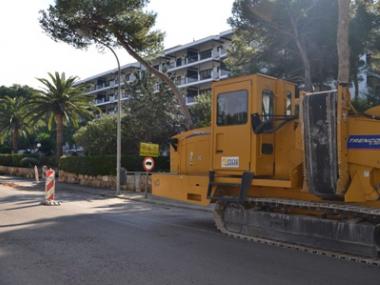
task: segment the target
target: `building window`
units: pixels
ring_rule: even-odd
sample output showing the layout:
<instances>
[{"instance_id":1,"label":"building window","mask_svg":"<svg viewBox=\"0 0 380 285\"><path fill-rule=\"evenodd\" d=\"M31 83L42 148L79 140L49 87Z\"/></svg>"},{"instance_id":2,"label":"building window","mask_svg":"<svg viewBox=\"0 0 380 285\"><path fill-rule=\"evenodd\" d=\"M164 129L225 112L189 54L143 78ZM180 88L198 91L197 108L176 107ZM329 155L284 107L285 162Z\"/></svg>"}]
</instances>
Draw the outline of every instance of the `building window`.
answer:
<instances>
[{"instance_id":1,"label":"building window","mask_svg":"<svg viewBox=\"0 0 380 285\"><path fill-rule=\"evenodd\" d=\"M198 89L194 88L189 88L187 91L186 102L187 104L191 104L196 103L196 99L198 95Z\"/></svg>"},{"instance_id":2,"label":"building window","mask_svg":"<svg viewBox=\"0 0 380 285\"><path fill-rule=\"evenodd\" d=\"M226 52L226 51L223 46L218 46L217 49L218 55L221 56L225 54Z\"/></svg>"},{"instance_id":3,"label":"building window","mask_svg":"<svg viewBox=\"0 0 380 285\"><path fill-rule=\"evenodd\" d=\"M210 49L200 52L200 60L206 59L211 57L212 55L212 49Z\"/></svg>"},{"instance_id":4,"label":"building window","mask_svg":"<svg viewBox=\"0 0 380 285\"><path fill-rule=\"evenodd\" d=\"M204 70L199 72L200 76L200 80L210 79L212 76L212 69L206 69L208 70Z\"/></svg>"},{"instance_id":5,"label":"building window","mask_svg":"<svg viewBox=\"0 0 380 285\"><path fill-rule=\"evenodd\" d=\"M244 124L247 122L248 115L247 117L248 111L248 92L245 90L239 90L241 91L236 91L218 94L217 99L217 126L235 125Z\"/></svg>"},{"instance_id":6,"label":"building window","mask_svg":"<svg viewBox=\"0 0 380 285\"><path fill-rule=\"evenodd\" d=\"M176 66L178 67L182 65L182 58L177 58L176 61Z\"/></svg>"},{"instance_id":7,"label":"building window","mask_svg":"<svg viewBox=\"0 0 380 285\"><path fill-rule=\"evenodd\" d=\"M190 63L198 61L198 51L196 50L188 50L187 53L187 63Z\"/></svg>"},{"instance_id":8,"label":"building window","mask_svg":"<svg viewBox=\"0 0 380 285\"><path fill-rule=\"evenodd\" d=\"M190 69L186 71L188 72L187 73L186 75L188 84L189 83L198 81L198 72L196 70Z\"/></svg>"}]
</instances>

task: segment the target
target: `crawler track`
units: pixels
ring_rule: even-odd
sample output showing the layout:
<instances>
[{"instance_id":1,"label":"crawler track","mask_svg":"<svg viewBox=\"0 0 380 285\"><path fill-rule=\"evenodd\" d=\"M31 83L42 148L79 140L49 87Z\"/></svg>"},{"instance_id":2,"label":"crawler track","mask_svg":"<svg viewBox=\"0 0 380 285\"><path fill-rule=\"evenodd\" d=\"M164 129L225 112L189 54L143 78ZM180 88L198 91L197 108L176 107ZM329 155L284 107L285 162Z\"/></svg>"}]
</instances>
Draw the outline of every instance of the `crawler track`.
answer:
<instances>
[{"instance_id":1,"label":"crawler track","mask_svg":"<svg viewBox=\"0 0 380 285\"><path fill-rule=\"evenodd\" d=\"M330 257L342 260L375 266L380 267L380 258L365 257L316 248L292 243L253 236L231 231L226 228L223 219L223 208L217 202L214 212L214 219L217 229L222 233L230 237L284 248L288 248L313 254ZM380 217L380 210L378 209L360 207L360 206L341 204L337 203L317 202L299 201L283 199L263 198L252 198L248 200L251 205L277 207L295 207L304 209L327 210L336 213L354 214L356 216L368 217L376 219Z\"/></svg>"},{"instance_id":2,"label":"crawler track","mask_svg":"<svg viewBox=\"0 0 380 285\"><path fill-rule=\"evenodd\" d=\"M376 217L380 218L380 209L376 208L363 207L355 205L344 203L318 202L307 201L293 200L285 199L265 198L252 198L247 201L258 205L289 206L296 207L306 209L319 209L326 210L337 213L349 213L354 214L358 216L369 217Z\"/></svg>"}]
</instances>

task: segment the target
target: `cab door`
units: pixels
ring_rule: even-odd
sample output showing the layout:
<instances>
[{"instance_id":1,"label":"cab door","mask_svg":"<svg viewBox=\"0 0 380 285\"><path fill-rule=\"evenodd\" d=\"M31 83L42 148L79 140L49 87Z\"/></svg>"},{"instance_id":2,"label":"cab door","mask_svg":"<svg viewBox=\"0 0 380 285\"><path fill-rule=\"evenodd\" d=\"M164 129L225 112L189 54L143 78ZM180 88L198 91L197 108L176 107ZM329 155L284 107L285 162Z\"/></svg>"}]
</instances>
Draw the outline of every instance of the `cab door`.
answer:
<instances>
[{"instance_id":1,"label":"cab door","mask_svg":"<svg viewBox=\"0 0 380 285\"><path fill-rule=\"evenodd\" d=\"M251 158L254 160L253 169L255 175L268 177L273 176L274 172L274 133L270 131L256 135L253 134L253 147L256 151ZM256 85L257 89L257 101L253 108L261 117L262 121L270 123L272 121L275 114L275 104L276 98L275 94L276 82L272 79L264 77L258 77Z\"/></svg>"},{"instance_id":2,"label":"cab door","mask_svg":"<svg viewBox=\"0 0 380 285\"><path fill-rule=\"evenodd\" d=\"M252 80L245 80L239 82L229 83L225 85L217 85L213 90L213 119L212 117L213 135L212 152L213 156L212 161L214 170L231 173L235 173L250 170L251 147L251 141L250 118L249 118L251 102L251 90Z\"/></svg>"}]
</instances>

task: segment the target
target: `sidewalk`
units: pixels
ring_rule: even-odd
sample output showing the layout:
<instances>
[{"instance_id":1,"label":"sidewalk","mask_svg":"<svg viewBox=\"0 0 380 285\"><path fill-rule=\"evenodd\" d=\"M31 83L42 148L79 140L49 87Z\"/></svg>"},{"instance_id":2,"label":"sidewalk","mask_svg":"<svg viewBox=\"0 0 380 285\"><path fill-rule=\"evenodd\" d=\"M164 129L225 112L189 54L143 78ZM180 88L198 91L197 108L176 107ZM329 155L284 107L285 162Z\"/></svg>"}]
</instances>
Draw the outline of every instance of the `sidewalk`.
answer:
<instances>
[{"instance_id":1,"label":"sidewalk","mask_svg":"<svg viewBox=\"0 0 380 285\"><path fill-rule=\"evenodd\" d=\"M56 185L56 193L59 198L59 192L70 192L85 193L91 195L97 196L118 198L146 203L149 203L164 206L204 211L211 212L213 209L213 204L205 207L191 204L183 202L176 201L154 196L149 193L147 198L144 197L144 193L126 191L122 191L120 195L115 196L115 190L102 188L94 188L76 184L61 183L57 182ZM43 191L43 182L37 183L34 180L20 177L15 177L3 175L0 175L0 186L4 185L15 188L20 188L38 191Z\"/></svg>"}]
</instances>

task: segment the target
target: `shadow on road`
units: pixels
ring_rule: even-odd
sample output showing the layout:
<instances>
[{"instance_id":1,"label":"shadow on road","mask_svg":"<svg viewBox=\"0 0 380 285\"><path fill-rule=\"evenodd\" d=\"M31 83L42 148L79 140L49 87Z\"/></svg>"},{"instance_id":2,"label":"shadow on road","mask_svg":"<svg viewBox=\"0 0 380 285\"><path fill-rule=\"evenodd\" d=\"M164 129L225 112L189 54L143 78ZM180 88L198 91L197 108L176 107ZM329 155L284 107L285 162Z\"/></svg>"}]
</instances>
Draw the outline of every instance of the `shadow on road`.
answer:
<instances>
[{"instance_id":1,"label":"shadow on road","mask_svg":"<svg viewBox=\"0 0 380 285\"><path fill-rule=\"evenodd\" d=\"M1 284L134 284L245 284L249 283L264 284L377 284L380 277L380 271L376 268L290 250L228 238L216 232L210 213L169 207L80 193L73 191L65 191L57 194L64 201L61 207L38 207L37 203L41 197L41 191L33 189L12 191L7 189L3 191L6 195L0 198L0 279ZM11 216L14 222L8 222Z\"/></svg>"}]
</instances>

